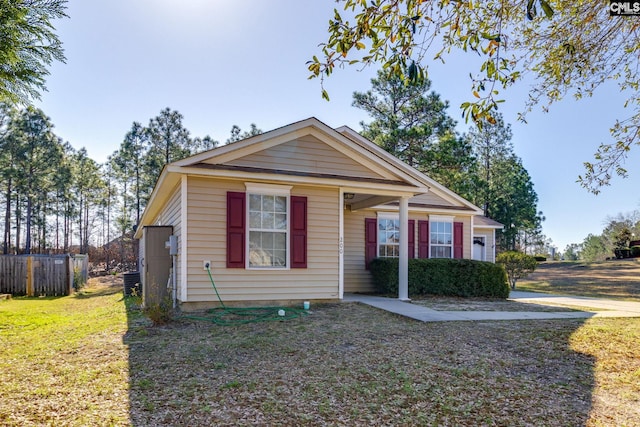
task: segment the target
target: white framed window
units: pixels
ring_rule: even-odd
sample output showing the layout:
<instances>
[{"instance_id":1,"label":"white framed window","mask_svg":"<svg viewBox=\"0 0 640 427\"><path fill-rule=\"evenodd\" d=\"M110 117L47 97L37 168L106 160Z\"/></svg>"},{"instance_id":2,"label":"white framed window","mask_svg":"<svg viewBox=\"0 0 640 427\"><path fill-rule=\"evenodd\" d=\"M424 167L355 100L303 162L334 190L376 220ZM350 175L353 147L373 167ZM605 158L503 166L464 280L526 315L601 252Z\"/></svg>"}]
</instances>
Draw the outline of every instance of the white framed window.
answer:
<instances>
[{"instance_id":1,"label":"white framed window","mask_svg":"<svg viewBox=\"0 0 640 427\"><path fill-rule=\"evenodd\" d=\"M439 216L431 215L429 218L429 239L430 258L453 258L453 217Z\"/></svg>"},{"instance_id":2,"label":"white framed window","mask_svg":"<svg viewBox=\"0 0 640 427\"><path fill-rule=\"evenodd\" d=\"M248 229L247 238L247 269L288 269L289 237L290 187L264 184L246 184L248 201L247 218Z\"/></svg>"},{"instance_id":3,"label":"white framed window","mask_svg":"<svg viewBox=\"0 0 640 427\"><path fill-rule=\"evenodd\" d=\"M378 221L377 233L378 251L378 257L383 258L399 258L399 252L400 228L399 216L379 214L377 219Z\"/></svg>"}]
</instances>

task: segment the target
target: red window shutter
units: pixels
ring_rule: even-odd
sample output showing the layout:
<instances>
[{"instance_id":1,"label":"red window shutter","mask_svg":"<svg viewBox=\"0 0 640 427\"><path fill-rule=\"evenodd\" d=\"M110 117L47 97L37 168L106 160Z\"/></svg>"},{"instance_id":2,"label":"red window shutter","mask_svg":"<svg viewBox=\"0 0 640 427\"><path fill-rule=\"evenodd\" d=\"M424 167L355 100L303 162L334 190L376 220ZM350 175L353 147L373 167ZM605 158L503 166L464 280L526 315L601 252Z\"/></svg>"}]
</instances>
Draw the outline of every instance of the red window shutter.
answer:
<instances>
[{"instance_id":1,"label":"red window shutter","mask_svg":"<svg viewBox=\"0 0 640 427\"><path fill-rule=\"evenodd\" d=\"M454 258L459 259L463 259L463 243L464 239L463 232L463 222L454 222L453 236L454 246Z\"/></svg>"},{"instance_id":2,"label":"red window shutter","mask_svg":"<svg viewBox=\"0 0 640 427\"><path fill-rule=\"evenodd\" d=\"M365 218L365 268L369 270L369 264L372 260L376 258L377 254L377 218Z\"/></svg>"},{"instance_id":3,"label":"red window shutter","mask_svg":"<svg viewBox=\"0 0 640 427\"><path fill-rule=\"evenodd\" d=\"M245 193L239 192L227 192L227 268L245 268L245 238L246 198Z\"/></svg>"},{"instance_id":4,"label":"red window shutter","mask_svg":"<svg viewBox=\"0 0 640 427\"><path fill-rule=\"evenodd\" d=\"M418 220L418 258L429 258L429 243L430 239L429 234L429 222L424 220Z\"/></svg>"},{"instance_id":5,"label":"red window shutter","mask_svg":"<svg viewBox=\"0 0 640 427\"><path fill-rule=\"evenodd\" d=\"M290 228L290 248L291 252L290 261L290 268L307 268L307 198L300 196L290 196L291 217Z\"/></svg>"},{"instance_id":6,"label":"red window shutter","mask_svg":"<svg viewBox=\"0 0 640 427\"><path fill-rule=\"evenodd\" d=\"M409 220L408 223L408 259L415 258L415 220Z\"/></svg>"}]
</instances>

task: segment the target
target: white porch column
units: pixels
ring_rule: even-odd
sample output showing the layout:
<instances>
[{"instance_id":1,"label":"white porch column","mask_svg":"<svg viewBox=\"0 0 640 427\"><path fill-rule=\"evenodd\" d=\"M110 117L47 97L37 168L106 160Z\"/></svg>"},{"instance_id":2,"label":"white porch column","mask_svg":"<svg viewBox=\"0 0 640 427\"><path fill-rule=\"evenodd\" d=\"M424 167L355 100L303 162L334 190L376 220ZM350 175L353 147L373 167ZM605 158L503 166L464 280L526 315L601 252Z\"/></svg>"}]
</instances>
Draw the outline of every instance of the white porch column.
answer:
<instances>
[{"instance_id":1,"label":"white porch column","mask_svg":"<svg viewBox=\"0 0 640 427\"><path fill-rule=\"evenodd\" d=\"M399 251L399 269L398 273L399 283L399 292L398 296L399 300L409 301L408 290L408 215L409 197L402 197L399 201L399 222L400 228Z\"/></svg>"},{"instance_id":2,"label":"white porch column","mask_svg":"<svg viewBox=\"0 0 640 427\"><path fill-rule=\"evenodd\" d=\"M338 253L338 298L342 300L344 297L344 211L345 207L344 202L344 192L342 188L340 188L339 195L339 204L338 208L339 216Z\"/></svg>"}]
</instances>

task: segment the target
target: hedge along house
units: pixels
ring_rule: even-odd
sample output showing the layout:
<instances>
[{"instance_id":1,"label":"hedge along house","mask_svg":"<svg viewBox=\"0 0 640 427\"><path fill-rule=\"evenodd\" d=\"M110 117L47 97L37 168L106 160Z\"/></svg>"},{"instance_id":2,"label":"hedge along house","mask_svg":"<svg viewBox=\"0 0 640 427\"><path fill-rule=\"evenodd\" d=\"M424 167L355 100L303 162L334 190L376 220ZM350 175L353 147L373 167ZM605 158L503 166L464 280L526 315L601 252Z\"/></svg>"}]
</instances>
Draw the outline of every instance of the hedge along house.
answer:
<instances>
[{"instance_id":1,"label":"hedge along house","mask_svg":"<svg viewBox=\"0 0 640 427\"><path fill-rule=\"evenodd\" d=\"M347 292L374 291L367 265L374 257L399 257L400 299L408 299L408 259L414 257L476 258L494 261L495 229L501 225L483 217L479 208L393 156L347 127L333 129L313 117L278 129L207 151L165 166L155 186L136 233L136 238L142 239L146 230L170 226L177 242L173 259L173 279L177 303L185 310L214 305L218 300L204 265L209 265L219 294L223 302L250 303L295 302L305 300L339 300ZM140 244L140 265L143 270L153 267L148 244Z\"/></svg>"}]
</instances>

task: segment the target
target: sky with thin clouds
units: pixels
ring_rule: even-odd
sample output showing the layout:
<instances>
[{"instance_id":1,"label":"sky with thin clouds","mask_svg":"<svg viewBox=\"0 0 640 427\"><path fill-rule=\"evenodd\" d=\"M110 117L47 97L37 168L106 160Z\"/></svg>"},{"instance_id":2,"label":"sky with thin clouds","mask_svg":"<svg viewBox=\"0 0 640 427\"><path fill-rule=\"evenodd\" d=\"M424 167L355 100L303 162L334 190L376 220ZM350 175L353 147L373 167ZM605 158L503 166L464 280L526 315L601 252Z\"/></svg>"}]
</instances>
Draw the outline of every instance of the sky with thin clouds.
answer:
<instances>
[{"instance_id":1,"label":"sky with thin clouds","mask_svg":"<svg viewBox=\"0 0 640 427\"><path fill-rule=\"evenodd\" d=\"M52 65L47 82L48 90L36 104L52 119L56 134L76 148L85 147L91 158L102 164L117 149L134 121L144 124L168 107L184 115L184 124L194 137L208 135L222 143L228 138L233 124L248 130L252 122L265 132L312 116L332 127L346 125L358 131L361 122L370 120L366 113L351 106L353 91L367 91L377 70L352 67L338 70L324 82L331 101L322 100L319 79L309 80L305 63L321 50L317 45L326 40L328 21L336 4L331 0L68 0L69 19L56 21L57 33L63 42L67 63ZM512 124L514 149L530 174L539 198L539 208L544 214L543 231L561 251L570 243L580 243L589 234L600 234L607 217L640 209L640 197L637 192L639 147L635 149L626 165L631 174L627 180L616 179L597 196L585 191L575 180L584 172L583 163L591 160L600 143L611 143L609 129L617 120L629 116L631 112L623 108L624 97L613 84L599 89L592 98L576 101L570 98L552 106L548 114L536 109L527 115L527 124L517 121L517 113L523 111L529 87L524 83L504 93L507 102L500 107L506 122ZM428 64L432 88L450 103L449 113L457 122L461 134L468 129L459 109L461 103L471 99L469 73L477 70L472 56L456 55L445 62Z\"/></svg>"}]
</instances>

